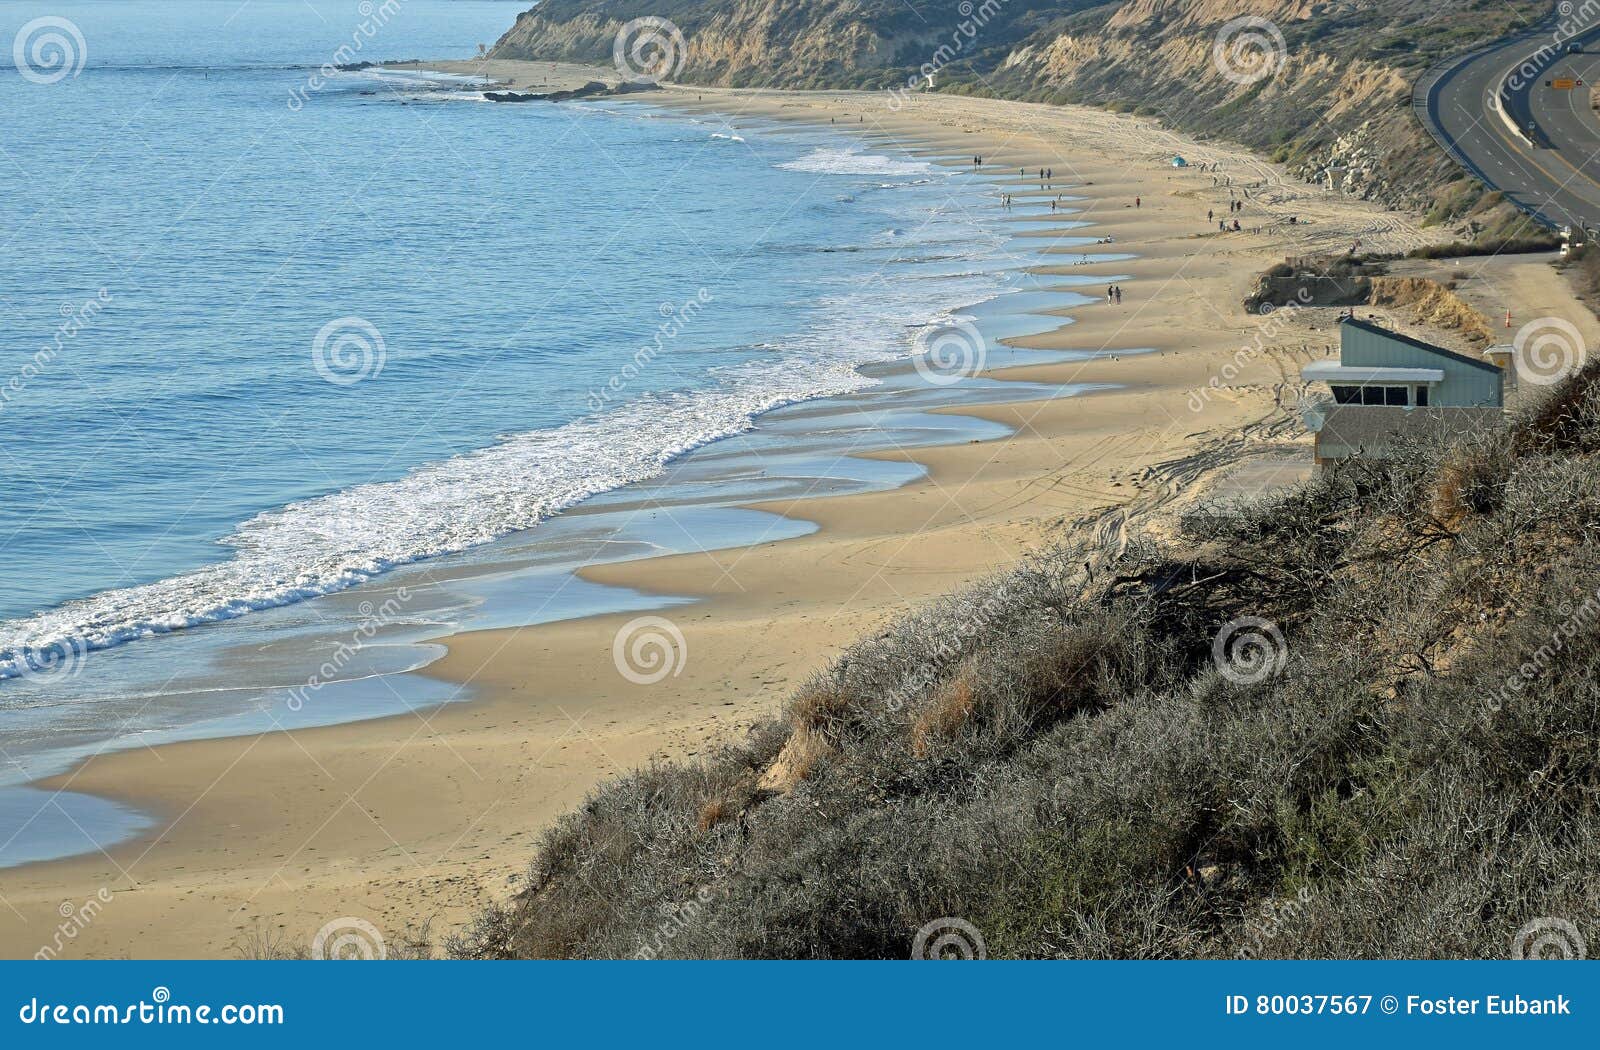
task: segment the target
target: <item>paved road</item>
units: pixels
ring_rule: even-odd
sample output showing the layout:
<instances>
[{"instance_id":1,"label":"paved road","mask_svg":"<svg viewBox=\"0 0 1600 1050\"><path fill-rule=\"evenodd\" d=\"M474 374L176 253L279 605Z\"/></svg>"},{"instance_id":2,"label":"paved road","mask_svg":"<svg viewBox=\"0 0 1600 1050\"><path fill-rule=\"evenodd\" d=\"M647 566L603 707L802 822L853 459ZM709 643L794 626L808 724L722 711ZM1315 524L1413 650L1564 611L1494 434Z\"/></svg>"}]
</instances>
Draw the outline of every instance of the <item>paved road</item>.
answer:
<instances>
[{"instance_id":1,"label":"paved road","mask_svg":"<svg viewBox=\"0 0 1600 1050\"><path fill-rule=\"evenodd\" d=\"M1419 116L1437 140L1474 174L1550 227L1600 228L1600 116L1590 106L1590 90L1600 73L1600 46L1600 12L1581 5L1563 24L1553 20L1532 31L1499 43L1430 72L1417 82L1414 103ZM1546 84L1559 78L1582 79L1582 87L1560 91ZM1570 53L1572 43L1584 49L1583 53Z\"/></svg>"}]
</instances>

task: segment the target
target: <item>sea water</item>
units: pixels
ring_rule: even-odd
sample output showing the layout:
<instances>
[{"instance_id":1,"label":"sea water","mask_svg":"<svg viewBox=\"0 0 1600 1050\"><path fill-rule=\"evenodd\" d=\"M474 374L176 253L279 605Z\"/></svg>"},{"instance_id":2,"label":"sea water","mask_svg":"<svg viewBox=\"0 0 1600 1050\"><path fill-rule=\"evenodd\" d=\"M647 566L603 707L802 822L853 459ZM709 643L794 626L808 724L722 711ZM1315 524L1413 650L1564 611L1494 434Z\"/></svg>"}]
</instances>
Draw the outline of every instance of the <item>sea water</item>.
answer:
<instances>
[{"instance_id":1,"label":"sea water","mask_svg":"<svg viewBox=\"0 0 1600 1050\"><path fill-rule=\"evenodd\" d=\"M924 414L957 395L942 380L911 382L892 368L955 309L1020 290L1044 308L1076 301L1055 282L1027 278L993 188L968 171L825 128L675 114L643 100L499 105L451 77L366 69L325 72L328 62L467 58L509 26L523 4L484 1L76 0L48 5L0 0L0 33L21 57L0 76L0 452L0 756L0 866L103 846L144 826L148 819L104 801L19 786L107 748L346 720L457 698L434 682L363 692L361 682L427 664L440 626L492 626L664 603L575 581L581 563L798 534L804 523L755 524L734 498L890 486L918 468L841 459L887 425L860 411L820 429L800 406L852 394L896 415L894 444L988 436L994 425ZM406 594L310 709L284 700L335 642ZM660 505L685 505L673 541L617 509L642 484ZM999 336L1052 328L1060 318L1010 319ZM733 454L766 457L757 472L718 472ZM515 589L496 579L507 561L518 565ZM498 587L521 604L494 606Z\"/></svg>"}]
</instances>

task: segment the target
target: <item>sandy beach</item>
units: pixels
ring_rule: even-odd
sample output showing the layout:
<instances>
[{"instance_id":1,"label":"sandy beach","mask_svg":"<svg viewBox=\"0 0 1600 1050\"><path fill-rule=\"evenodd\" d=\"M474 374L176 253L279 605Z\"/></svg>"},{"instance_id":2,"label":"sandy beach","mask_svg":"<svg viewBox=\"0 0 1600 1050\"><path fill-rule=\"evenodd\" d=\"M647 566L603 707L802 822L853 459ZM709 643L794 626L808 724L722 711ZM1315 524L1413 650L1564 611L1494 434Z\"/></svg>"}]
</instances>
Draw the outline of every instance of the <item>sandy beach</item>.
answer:
<instances>
[{"instance_id":1,"label":"sandy beach","mask_svg":"<svg viewBox=\"0 0 1600 1050\"><path fill-rule=\"evenodd\" d=\"M590 567L586 579L701 600L665 612L684 635L682 672L649 686L627 681L613 663L613 640L633 613L457 635L427 675L472 688L476 699L412 715L311 730L186 743L102 756L46 784L121 799L159 816L160 832L101 854L0 872L0 953L26 958L54 936L63 903L110 895L97 918L60 957L233 957L259 936L300 947L324 924L347 915L371 921L391 939L430 921L435 938L459 927L485 902L514 891L540 832L603 780L658 758L696 755L779 710L792 689L846 646L910 606L1012 563L1073 524L1098 529L1112 545L1201 498L1254 495L1310 470L1308 439L1293 413L1298 369L1337 341L1333 309L1264 320L1240 305L1260 271L1286 257L1351 248L1393 253L1453 237L1412 217L1286 179L1281 169L1238 148L1187 139L1147 120L1093 110L919 94L892 108L885 93L667 89L630 101L728 121L781 118L865 135L873 150L968 164L978 154L997 195L1082 197L1063 218L1092 223L1071 234L1113 238L1112 245L1066 250L1040 274L1098 275L1123 285L1125 301L1063 310L1058 331L1013 342L1030 349L1107 351L1093 360L1012 368L999 376L1049 384L1112 383L1117 389L1062 399L949 409L1002 423L1015 432L1006 439L872 455L923 463L927 477L892 492L767 503L759 508L819 525L811 535L747 548ZM1573 301L1545 260L1533 258L1463 275L1485 314L1511 294L1565 312ZM550 78L545 64L498 63L480 72L525 88ZM1226 211L1230 188L1252 185L1238 233L1219 233L1206 211ZM1016 216L1018 240L1038 248L1063 231ZM1084 252L1136 253L1131 261L1081 263ZM1391 319L1407 331L1426 332L1402 312ZM1031 174L1052 167L1052 191Z\"/></svg>"}]
</instances>

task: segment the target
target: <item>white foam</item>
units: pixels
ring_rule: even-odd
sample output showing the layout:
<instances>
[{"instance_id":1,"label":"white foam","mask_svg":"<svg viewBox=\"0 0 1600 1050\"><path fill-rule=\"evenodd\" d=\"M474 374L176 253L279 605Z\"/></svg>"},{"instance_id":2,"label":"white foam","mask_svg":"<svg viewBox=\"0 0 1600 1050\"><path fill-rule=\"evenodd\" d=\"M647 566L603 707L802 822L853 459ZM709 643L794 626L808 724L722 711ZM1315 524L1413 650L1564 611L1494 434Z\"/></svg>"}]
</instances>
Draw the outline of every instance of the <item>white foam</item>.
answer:
<instances>
[{"instance_id":1,"label":"white foam","mask_svg":"<svg viewBox=\"0 0 1600 1050\"><path fill-rule=\"evenodd\" d=\"M82 653L342 590L398 565L466 549L531 526L598 493L658 475L670 460L694 448L750 428L756 415L782 405L859 390L875 384L857 366L910 353L909 331L956 298L966 302L998 293L998 281L986 272L976 279L888 281L821 302L827 323L776 344L748 363L711 370L716 385L699 391L632 394L562 426L510 435L495 445L417 468L397 480L362 485L257 514L222 542L234 552L227 560L148 584L96 594L26 618L0 623L0 680L28 673L29 664L79 658ZM608 377L596 376L595 387L603 390Z\"/></svg>"},{"instance_id":2,"label":"white foam","mask_svg":"<svg viewBox=\"0 0 1600 1050\"><path fill-rule=\"evenodd\" d=\"M923 161L902 160L887 156L866 153L861 146L847 148L823 147L796 159L778 165L781 169L833 175L892 176L927 174L934 171L933 166Z\"/></svg>"}]
</instances>

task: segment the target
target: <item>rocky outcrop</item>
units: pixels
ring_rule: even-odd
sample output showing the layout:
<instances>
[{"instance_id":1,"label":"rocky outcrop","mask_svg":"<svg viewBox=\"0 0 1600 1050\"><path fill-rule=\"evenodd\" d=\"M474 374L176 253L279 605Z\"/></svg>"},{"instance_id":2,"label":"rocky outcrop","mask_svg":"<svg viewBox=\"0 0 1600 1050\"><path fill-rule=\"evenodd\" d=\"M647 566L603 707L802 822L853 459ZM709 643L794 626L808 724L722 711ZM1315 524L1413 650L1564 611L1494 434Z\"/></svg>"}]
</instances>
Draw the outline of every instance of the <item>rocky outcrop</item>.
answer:
<instances>
[{"instance_id":1,"label":"rocky outcrop","mask_svg":"<svg viewBox=\"0 0 1600 1050\"><path fill-rule=\"evenodd\" d=\"M536 101L555 102L614 96L658 89L657 85L625 82L612 86L602 81L590 81L579 88L544 92L486 91L483 96L490 101L519 103Z\"/></svg>"}]
</instances>

